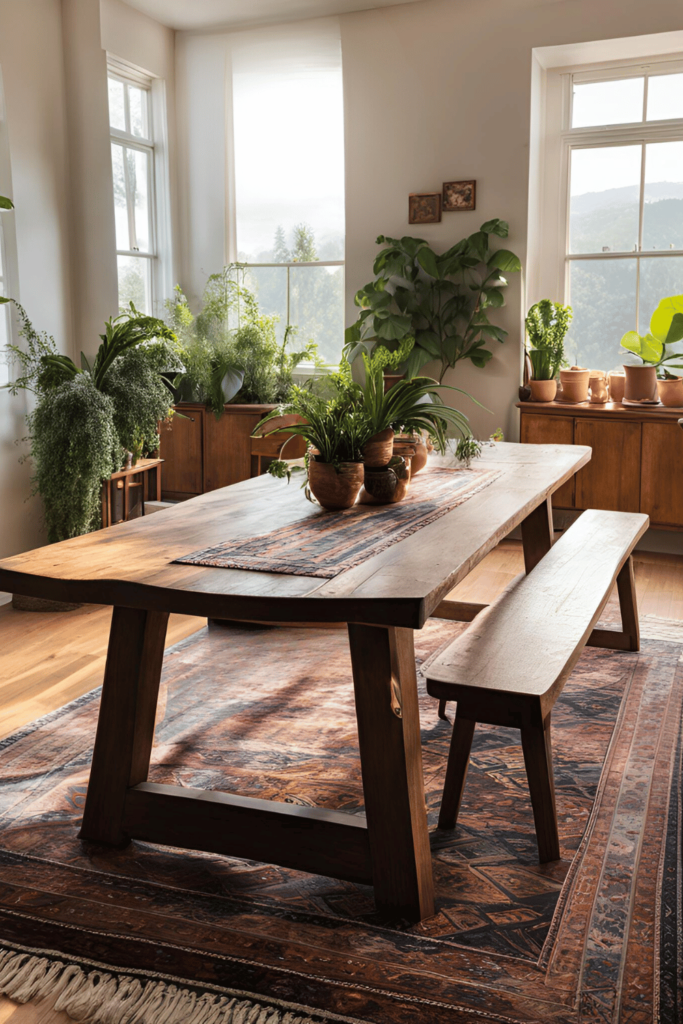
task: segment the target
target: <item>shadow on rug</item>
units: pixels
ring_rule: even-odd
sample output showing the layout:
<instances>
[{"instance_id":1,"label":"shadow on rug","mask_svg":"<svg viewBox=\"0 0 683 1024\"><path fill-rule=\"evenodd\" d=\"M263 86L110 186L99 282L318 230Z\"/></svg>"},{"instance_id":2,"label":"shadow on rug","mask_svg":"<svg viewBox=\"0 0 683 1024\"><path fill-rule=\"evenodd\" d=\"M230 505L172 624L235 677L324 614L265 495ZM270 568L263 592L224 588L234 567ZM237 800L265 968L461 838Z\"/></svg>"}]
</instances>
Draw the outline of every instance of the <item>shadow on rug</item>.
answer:
<instances>
[{"instance_id":1,"label":"shadow on rug","mask_svg":"<svg viewBox=\"0 0 683 1024\"><path fill-rule=\"evenodd\" d=\"M151 1020L132 1011L145 985L173 982L189 987L194 1022L355 1020L378 1022L577 1022L581 1021L678 1022L681 1018L680 810L682 681L679 644L649 640L638 654L586 649L553 712L553 742L562 861L540 867L518 732L478 725L458 828L452 834L435 829L451 730L421 686L422 741L437 901L436 916L412 928L377 917L371 888L253 862L133 843L124 850L110 850L77 840L99 703L97 690L0 743L0 945L58 956L71 965L109 965L123 973L131 991L111 980L120 1008L109 1007L107 1022ZM150 780L363 813L349 657L345 630L204 628L168 652ZM432 619L415 638L419 667L464 627ZM23 963L27 978L33 967L8 955L6 975ZM261 999L264 1016L248 1011L245 999ZM190 1020L189 1013L177 1012L158 1020ZM0 991L5 977L0 955Z\"/></svg>"}]
</instances>

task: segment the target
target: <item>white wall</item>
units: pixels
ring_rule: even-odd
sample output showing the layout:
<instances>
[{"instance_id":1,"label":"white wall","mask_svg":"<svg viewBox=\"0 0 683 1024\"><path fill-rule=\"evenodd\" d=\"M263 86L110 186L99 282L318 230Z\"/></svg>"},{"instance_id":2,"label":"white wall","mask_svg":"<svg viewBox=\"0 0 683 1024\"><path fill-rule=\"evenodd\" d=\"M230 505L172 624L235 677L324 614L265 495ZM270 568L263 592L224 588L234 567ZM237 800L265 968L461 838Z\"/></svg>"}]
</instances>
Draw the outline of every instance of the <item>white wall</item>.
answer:
<instances>
[{"instance_id":1,"label":"white wall","mask_svg":"<svg viewBox=\"0 0 683 1024\"><path fill-rule=\"evenodd\" d=\"M12 292L21 301L37 329L53 334L61 351L73 355L69 234L68 186L69 176L67 145L65 87L60 0L32 0L31 4L8 0L0 0L0 59L5 97L10 160L11 193L17 212L8 215L8 231L13 218L16 231L16 265L11 268ZM40 504L34 499L27 501L30 490L30 465L17 462L22 450L15 442L26 435L27 396L12 397L7 391L0 391L0 555L8 555L43 542Z\"/></svg>"},{"instance_id":2,"label":"white wall","mask_svg":"<svg viewBox=\"0 0 683 1024\"><path fill-rule=\"evenodd\" d=\"M12 293L22 302L35 326L53 335L61 351L78 360L81 348L91 355L97 348L105 319L117 312L115 233L107 100L106 50L165 79L170 125L168 144L171 165L175 160L175 78L174 33L116 0L47 0L0 0L0 69L3 81L9 142L9 168L4 175L0 166L0 194L11 194L17 212L5 215L8 233L16 234L16 261L11 269ZM14 397L0 390L0 558L45 542L40 505L36 499L26 501L31 489L29 464L20 465L16 440L26 435L27 395Z\"/></svg>"},{"instance_id":3,"label":"white wall","mask_svg":"<svg viewBox=\"0 0 683 1024\"><path fill-rule=\"evenodd\" d=\"M510 238L502 244L526 260L532 56L535 47L673 30L683 27L681 0L660 0L625 4L620 0L424 0L418 3L341 15L346 131L346 270L347 324L355 320L354 292L371 278L376 235L420 235L442 251L496 215L510 222ZM199 295L205 278L223 259L225 206L224 111L227 35L178 34L176 46L179 124L183 168L181 172L182 281L192 299ZM511 333L503 346L494 343L494 358L483 371L462 362L447 380L466 389L493 411L487 414L462 398L476 433L484 437L501 425L510 439L518 438L518 417L514 408L521 371L521 331L524 308L522 275L511 275L506 308L492 318ZM445 214L439 225L409 226L407 217L408 193L440 190L443 180L477 179L477 208L474 212ZM277 174L277 154L273 154L273 171Z\"/></svg>"}]
</instances>

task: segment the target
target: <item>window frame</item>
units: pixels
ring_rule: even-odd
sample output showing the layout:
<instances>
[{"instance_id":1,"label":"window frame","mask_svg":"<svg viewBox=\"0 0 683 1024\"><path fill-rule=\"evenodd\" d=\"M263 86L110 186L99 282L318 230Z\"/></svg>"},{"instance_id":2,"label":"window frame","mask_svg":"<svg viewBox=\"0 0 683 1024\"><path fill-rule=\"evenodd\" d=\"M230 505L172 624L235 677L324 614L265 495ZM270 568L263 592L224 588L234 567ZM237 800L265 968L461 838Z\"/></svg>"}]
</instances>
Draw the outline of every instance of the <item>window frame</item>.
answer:
<instances>
[{"instance_id":1,"label":"window frame","mask_svg":"<svg viewBox=\"0 0 683 1024\"><path fill-rule=\"evenodd\" d=\"M673 258L683 256L683 249L642 250L645 200L646 145L655 143L683 141L683 117L647 122L648 86L649 78L679 73L683 73L683 61L667 60L613 67L594 68L587 71L562 69L562 125L560 133L561 159L561 227L558 275L563 291L562 302L571 304L571 290L570 279L572 263L585 260L635 259L636 266L635 323L638 330L640 322L640 288L641 266L643 259ZM637 249L625 252L615 251L592 253L570 253L571 157L573 150L617 147L625 145L641 145ZM573 85L644 77L642 120L636 122L572 128Z\"/></svg>"},{"instance_id":2,"label":"window frame","mask_svg":"<svg viewBox=\"0 0 683 1024\"><path fill-rule=\"evenodd\" d=\"M116 248L118 290L118 256L146 259L149 263L149 312L152 316L171 292L171 267L172 263L168 174L166 112L164 84L162 80L108 54L107 61L107 78L123 83L126 123L130 124L129 113L128 86L139 88L146 94L147 137L138 136L109 124L110 148L115 144L147 154L147 167L149 207L149 223L150 241L148 250ZM134 208L127 202L129 237L135 237Z\"/></svg>"}]
</instances>

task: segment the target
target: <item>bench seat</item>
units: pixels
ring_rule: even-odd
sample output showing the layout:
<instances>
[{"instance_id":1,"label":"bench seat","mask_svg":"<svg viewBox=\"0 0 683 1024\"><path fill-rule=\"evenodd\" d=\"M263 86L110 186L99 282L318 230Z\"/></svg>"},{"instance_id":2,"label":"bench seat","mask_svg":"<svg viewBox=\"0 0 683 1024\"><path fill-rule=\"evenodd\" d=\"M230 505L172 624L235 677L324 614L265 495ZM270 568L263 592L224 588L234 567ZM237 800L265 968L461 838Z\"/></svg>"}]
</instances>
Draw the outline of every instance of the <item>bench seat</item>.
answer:
<instances>
[{"instance_id":1,"label":"bench seat","mask_svg":"<svg viewBox=\"0 0 683 1024\"><path fill-rule=\"evenodd\" d=\"M560 858L553 780L550 723L552 708L586 644L638 651L639 633L631 552L648 527L647 515L589 509L566 531L528 575L519 575L496 601L482 610L467 629L427 669L427 691L440 700L442 718L446 701L458 701L438 827L454 829L462 797L475 722L519 728L534 815L541 863ZM595 630L595 626L616 582L618 588L623 631Z\"/></svg>"}]
</instances>

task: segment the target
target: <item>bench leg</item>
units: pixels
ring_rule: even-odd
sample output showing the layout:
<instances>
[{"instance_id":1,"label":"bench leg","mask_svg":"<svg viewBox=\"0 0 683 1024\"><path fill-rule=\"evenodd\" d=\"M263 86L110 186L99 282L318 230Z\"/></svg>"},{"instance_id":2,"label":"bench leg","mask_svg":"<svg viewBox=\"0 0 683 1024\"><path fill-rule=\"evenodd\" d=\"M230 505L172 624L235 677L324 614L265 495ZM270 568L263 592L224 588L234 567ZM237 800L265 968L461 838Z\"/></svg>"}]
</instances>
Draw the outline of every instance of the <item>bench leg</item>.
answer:
<instances>
[{"instance_id":1,"label":"bench leg","mask_svg":"<svg viewBox=\"0 0 683 1024\"><path fill-rule=\"evenodd\" d=\"M521 729L521 739L534 817L540 862L544 863L560 859L560 851L555 800L550 725L552 715L548 714L542 728L528 727Z\"/></svg>"},{"instance_id":2,"label":"bench leg","mask_svg":"<svg viewBox=\"0 0 683 1024\"><path fill-rule=\"evenodd\" d=\"M551 499L549 498L528 515L521 523L521 528L525 567L525 571L528 575L533 569L549 551L554 541L553 519Z\"/></svg>"},{"instance_id":3,"label":"bench leg","mask_svg":"<svg viewBox=\"0 0 683 1024\"><path fill-rule=\"evenodd\" d=\"M464 718L456 711L455 720L449 754L438 824L439 829L454 829L461 804L468 767L471 747L476 721Z\"/></svg>"},{"instance_id":4,"label":"bench leg","mask_svg":"<svg viewBox=\"0 0 683 1024\"><path fill-rule=\"evenodd\" d=\"M640 651L640 641L639 622L633 561L630 555L617 577L617 586L619 599L623 633L627 635L630 643L629 647L631 651Z\"/></svg>"}]
</instances>

